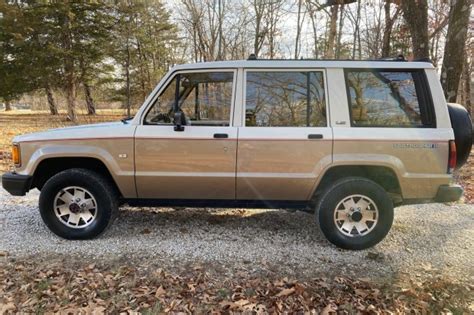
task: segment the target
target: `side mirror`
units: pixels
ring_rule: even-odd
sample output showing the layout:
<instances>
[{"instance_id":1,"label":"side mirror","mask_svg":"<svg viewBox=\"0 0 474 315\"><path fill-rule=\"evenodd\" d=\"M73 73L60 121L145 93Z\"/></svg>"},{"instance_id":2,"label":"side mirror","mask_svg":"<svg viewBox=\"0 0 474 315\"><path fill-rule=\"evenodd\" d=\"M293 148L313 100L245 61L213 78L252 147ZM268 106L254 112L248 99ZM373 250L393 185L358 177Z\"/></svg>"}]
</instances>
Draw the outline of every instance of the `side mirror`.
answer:
<instances>
[{"instance_id":1,"label":"side mirror","mask_svg":"<svg viewBox=\"0 0 474 315\"><path fill-rule=\"evenodd\" d=\"M174 113L174 131L184 131L184 127L186 124L186 120L185 115L182 111L178 111Z\"/></svg>"}]
</instances>

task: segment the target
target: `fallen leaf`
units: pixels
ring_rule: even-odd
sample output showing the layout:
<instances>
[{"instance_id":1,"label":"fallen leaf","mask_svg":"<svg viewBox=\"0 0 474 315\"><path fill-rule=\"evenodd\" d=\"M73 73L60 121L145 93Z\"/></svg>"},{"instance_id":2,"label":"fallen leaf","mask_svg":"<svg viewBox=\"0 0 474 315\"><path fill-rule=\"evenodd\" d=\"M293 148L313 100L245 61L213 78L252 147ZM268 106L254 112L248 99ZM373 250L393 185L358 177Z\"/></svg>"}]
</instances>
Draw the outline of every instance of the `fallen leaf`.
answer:
<instances>
[{"instance_id":1,"label":"fallen leaf","mask_svg":"<svg viewBox=\"0 0 474 315\"><path fill-rule=\"evenodd\" d=\"M165 293L166 295L166 290L162 287L164 286L161 286L156 290L155 297L157 297L157 298L164 295Z\"/></svg>"},{"instance_id":2,"label":"fallen leaf","mask_svg":"<svg viewBox=\"0 0 474 315\"><path fill-rule=\"evenodd\" d=\"M337 310L337 307L332 305L333 304L329 304L322 310L321 315L326 315L335 314Z\"/></svg>"},{"instance_id":3,"label":"fallen leaf","mask_svg":"<svg viewBox=\"0 0 474 315\"><path fill-rule=\"evenodd\" d=\"M279 292L276 296L278 297L287 296L293 294L295 292L295 288L288 288L290 289L285 289Z\"/></svg>"}]
</instances>

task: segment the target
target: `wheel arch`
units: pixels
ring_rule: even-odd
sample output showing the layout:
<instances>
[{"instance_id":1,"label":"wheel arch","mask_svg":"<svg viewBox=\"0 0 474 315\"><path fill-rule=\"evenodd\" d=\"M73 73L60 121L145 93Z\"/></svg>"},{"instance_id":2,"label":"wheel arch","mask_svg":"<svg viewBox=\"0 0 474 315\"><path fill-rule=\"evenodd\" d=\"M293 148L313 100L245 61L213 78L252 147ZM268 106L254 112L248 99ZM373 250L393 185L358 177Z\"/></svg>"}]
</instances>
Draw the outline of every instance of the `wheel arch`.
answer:
<instances>
[{"instance_id":1,"label":"wheel arch","mask_svg":"<svg viewBox=\"0 0 474 315\"><path fill-rule=\"evenodd\" d=\"M105 177L111 184L117 192L121 192L111 172L103 161L95 157L71 156L66 157L49 157L42 160L37 165L33 174L32 188L37 188L40 190L48 179L62 171L74 168L80 168L93 171Z\"/></svg>"},{"instance_id":2,"label":"wheel arch","mask_svg":"<svg viewBox=\"0 0 474 315\"><path fill-rule=\"evenodd\" d=\"M348 177L359 177L366 178L375 182L385 189L392 199L395 205L402 202L402 190L399 179L395 170L389 166L383 165L374 165L352 164L350 165L335 165L328 168L321 176L315 188L312 193L312 200L317 200L320 196L331 183L340 179Z\"/></svg>"}]
</instances>

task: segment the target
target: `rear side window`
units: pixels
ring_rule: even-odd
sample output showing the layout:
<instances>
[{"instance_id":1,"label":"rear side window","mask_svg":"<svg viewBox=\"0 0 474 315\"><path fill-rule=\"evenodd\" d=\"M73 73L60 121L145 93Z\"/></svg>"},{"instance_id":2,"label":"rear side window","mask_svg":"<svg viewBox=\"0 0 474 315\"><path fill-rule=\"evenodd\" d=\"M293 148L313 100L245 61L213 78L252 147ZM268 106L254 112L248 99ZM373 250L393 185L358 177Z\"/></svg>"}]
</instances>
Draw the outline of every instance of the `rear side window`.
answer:
<instances>
[{"instance_id":1,"label":"rear side window","mask_svg":"<svg viewBox=\"0 0 474 315\"><path fill-rule=\"evenodd\" d=\"M246 115L246 126L263 127L324 127L327 125L324 87L323 76L323 72L319 71L303 72L289 72L264 71L260 72L248 71L246 78L246 99L245 103Z\"/></svg>"},{"instance_id":2,"label":"rear side window","mask_svg":"<svg viewBox=\"0 0 474 315\"><path fill-rule=\"evenodd\" d=\"M423 70L406 71L382 70L350 69L345 72L348 94L352 126L367 127L435 127L434 122L435 121L433 107L429 90Z\"/></svg>"}]
</instances>

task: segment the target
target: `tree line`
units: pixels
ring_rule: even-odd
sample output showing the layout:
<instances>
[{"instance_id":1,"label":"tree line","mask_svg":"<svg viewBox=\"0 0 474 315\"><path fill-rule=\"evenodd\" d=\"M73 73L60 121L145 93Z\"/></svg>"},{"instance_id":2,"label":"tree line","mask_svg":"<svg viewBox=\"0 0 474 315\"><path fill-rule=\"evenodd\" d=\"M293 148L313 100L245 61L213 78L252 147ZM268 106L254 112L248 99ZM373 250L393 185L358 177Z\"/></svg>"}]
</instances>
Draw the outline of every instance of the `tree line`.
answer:
<instances>
[{"instance_id":1,"label":"tree line","mask_svg":"<svg viewBox=\"0 0 474 315\"><path fill-rule=\"evenodd\" d=\"M6 104L26 93L42 90L46 94L51 115L58 115L58 107L53 94L54 90L62 90L66 98L69 120L76 121L76 107L77 93L82 91L87 107L87 114L95 114L95 106L91 87L108 86L112 89L110 100L121 100L129 109L134 99L143 99L168 67L175 63L173 50L177 42L177 29L170 21L169 13L159 1L142 2L122 1L114 3L64 1L50 2L16 1L0 1L0 97Z\"/></svg>"},{"instance_id":2,"label":"tree line","mask_svg":"<svg viewBox=\"0 0 474 315\"><path fill-rule=\"evenodd\" d=\"M95 114L95 96L110 101L120 101L130 114L131 108L141 103L167 69L176 63L239 59L246 59L252 52L260 58L289 58L370 59L393 57L400 53L416 59L430 58L440 70L442 83L446 98L450 102L459 101L470 107L471 95L470 77L473 67L474 42L470 0L265 0L180 0L167 6L160 1L78 2L69 1L55 2L15 1L0 0L0 98L7 104L25 94L39 91L46 96L51 114L55 115L58 111L54 93L61 91L65 95L69 119L76 120L76 101L79 96L84 100L89 114Z\"/></svg>"}]
</instances>

